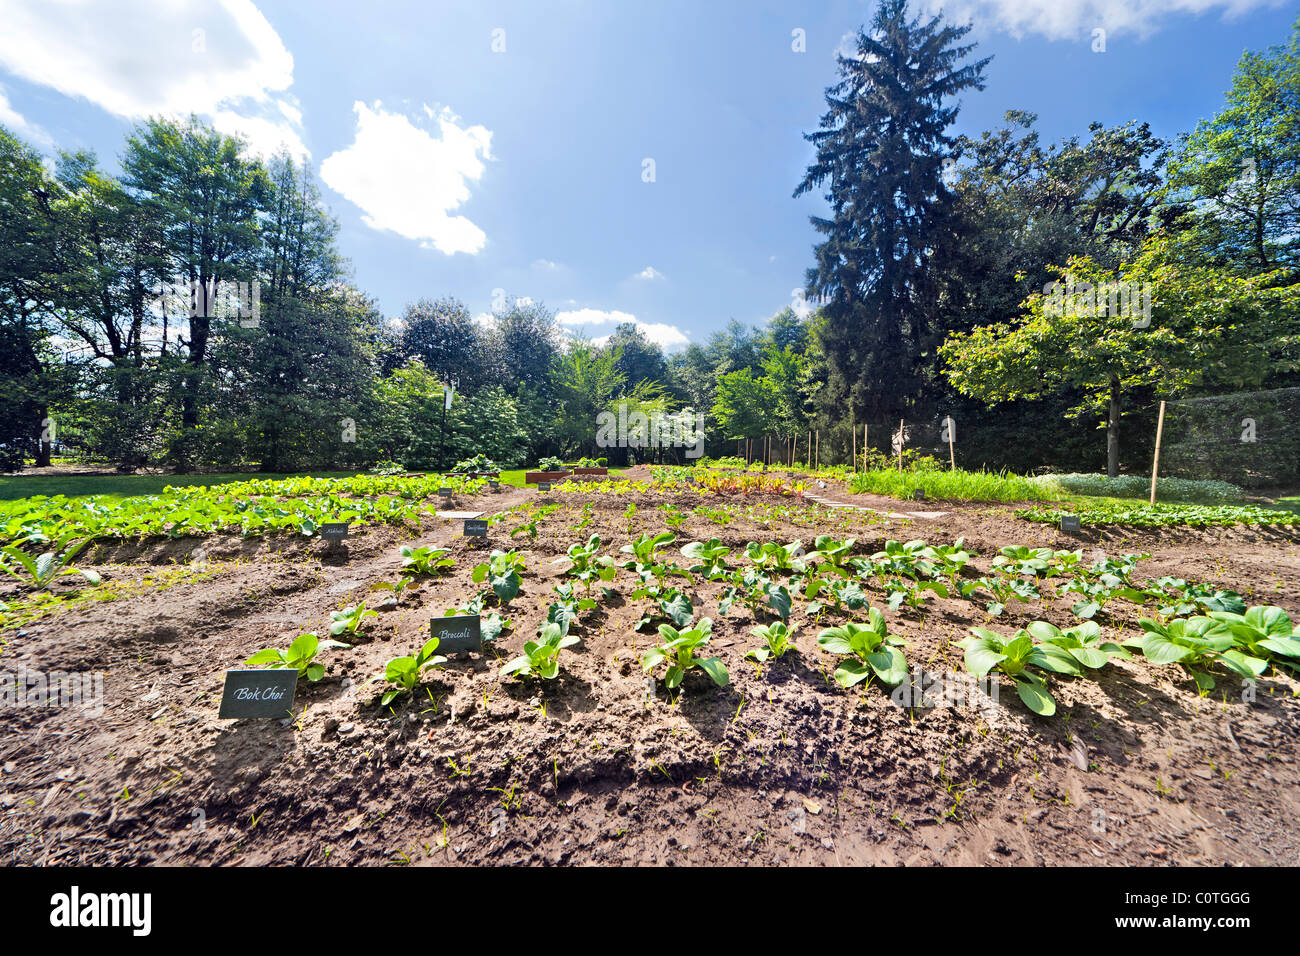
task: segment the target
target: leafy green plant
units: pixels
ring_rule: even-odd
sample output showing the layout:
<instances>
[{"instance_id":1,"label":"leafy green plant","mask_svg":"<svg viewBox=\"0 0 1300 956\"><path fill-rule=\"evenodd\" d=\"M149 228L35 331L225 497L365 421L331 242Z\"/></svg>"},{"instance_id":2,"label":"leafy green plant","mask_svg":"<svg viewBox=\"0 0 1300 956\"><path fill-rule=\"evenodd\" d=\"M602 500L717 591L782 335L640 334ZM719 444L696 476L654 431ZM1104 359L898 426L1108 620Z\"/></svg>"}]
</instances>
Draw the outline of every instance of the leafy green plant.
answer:
<instances>
[{"instance_id":1,"label":"leafy green plant","mask_svg":"<svg viewBox=\"0 0 1300 956\"><path fill-rule=\"evenodd\" d=\"M1134 527L1170 527L1175 526L1204 527L1231 526L1236 524L1253 525L1300 525L1300 513L1249 505L1202 506L1198 505L1138 505L1097 503L1073 509L1083 526L1119 525ZM1032 507L1015 511L1016 516L1031 521L1057 524L1062 514L1056 508Z\"/></svg>"},{"instance_id":2,"label":"leafy green plant","mask_svg":"<svg viewBox=\"0 0 1300 956\"><path fill-rule=\"evenodd\" d=\"M851 574L847 563L857 539L838 540L827 534L816 536L814 543L814 550L807 555L805 560L807 564L817 564L819 572L823 573L828 569L842 575Z\"/></svg>"},{"instance_id":3,"label":"leafy green plant","mask_svg":"<svg viewBox=\"0 0 1300 956\"><path fill-rule=\"evenodd\" d=\"M1042 716L1052 716L1056 709L1056 701L1047 688L1046 679L1029 667L1035 667L1055 673L1077 676L1083 673L1081 665L1069 651L1055 644L1035 644L1032 634L1023 628L1009 638L985 628L973 627L971 636L957 642L965 651L965 667L968 672L982 679L995 669L1014 680L1021 699L1031 711Z\"/></svg>"},{"instance_id":4,"label":"leafy green plant","mask_svg":"<svg viewBox=\"0 0 1300 956\"><path fill-rule=\"evenodd\" d=\"M503 605L509 604L517 595L522 584L521 572L525 563L522 555L514 551L506 552L495 550L490 553L489 561L479 564L474 568L471 576L474 583L481 584L487 581L498 600Z\"/></svg>"},{"instance_id":5,"label":"leafy green plant","mask_svg":"<svg viewBox=\"0 0 1300 956\"><path fill-rule=\"evenodd\" d=\"M662 662L669 663L664 678L665 686L671 689L679 687L688 671L694 668L702 669L720 687L725 687L729 681L729 676L722 662L716 657L702 658L697 655L697 651L708 643L712 633L712 622L710 618L704 617L691 629L681 630L667 624L660 625L658 629L664 643L647 651L642 658L643 669L648 672Z\"/></svg>"},{"instance_id":6,"label":"leafy green plant","mask_svg":"<svg viewBox=\"0 0 1300 956\"><path fill-rule=\"evenodd\" d=\"M435 654L441 640L433 636L416 654L391 659L386 665L384 673L371 679L371 682L384 681L398 685L395 689L386 690L381 699L381 706L387 706L401 694L412 692L419 682L424 671L430 668L436 668L446 662L447 657Z\"/></svg>"},{"instance_id":7,"label":"leafy green plant","mask_svg":"<svg viewBox=\"0 0 1300 956\"><path fill-rule=\"evenodd\" d=\"M706 541L698 541L692 542L683 547L681 552L687 559L698 562L688 569L693 573L702 573L708 580L716 580L727 572L726 556L731 553L731 548L726 546L718 538L712 538Z\"/></svg>"},{"instance_id":8,"label":"leafy green plant","mask_svg":"<svg viewBox=\"0 0 1300 956\"><path fill-rule=\"evenodd\" d=\"M443 557L449 553L449 549L437 549L429 547L420 547L402 546L400 550L402 561L401 573L405 575L436 574L440 569L454 566L454 559Z\"/></svg>"},{"instance_id":9,"label":"leafy green plant","mask_svg":"<svg viewBox=\"0 0 1300 956\"><path fill-rule=\"evenodd\" d=\"M851 687L874 675L884 683L893 686L901 683L907 678L908 668L906 659L900 648L907 645L901 638L889 635L884 617L876 608L869 608L867 626L852 622L823 630L818 637L818 644L830 654L851 655L851 659L841 662L834 672L835 679L842 687Z\"/></svg>"},{"instance_id":10,"label":"leafy green plant","mask_svg":"<svg viewBox=\"0 0 1300 956\"><path fill-rule=\"evenodd\" d=\"M1107 664L1112 657L1131 659L1132 655L1122 646L1116 643L1102 640L1100 626L1094 621L1085 621L1064 631L1045 621L1036 621L1029 624L1026 629L1032 636L1044 644L1051 644L1064 649L1081 664L1088 668L1097 669Z\"/></svg>"},{"instance_id":11,"label":"leafy green plant","mask_svg":"<svg viewBox=\"0 0 1300 956\"><path fill-rule=\"evenodd\" d=\"M555 559L552 563L559 563L566 560L570 561L570 567L566 573L581 583L588 594L596 580L608 582L614 578L616 570L612 559L607 556L600 556L599 552L602 542L598 535L592 535L585 545L575 544L568 549L567 555Z\"/></svg>"},{"instance_id":12,"label":"leafy green plant","mask_svg":"<svg viewBox=\"0 0 1300 956\"><path fill-rule=\"evenodd\" d=\"M964 538L959 538L951 545L927 546L921 553L932 564L934 574L947 579L950 590L955 591L960 590L958 582L965 568L972 558L972 554L964 549Z\"/></svg>"},{"instance_id":13,"label":"leafy green plant","mask_svg":"<svg viewBox=\"0 0 1300 956\"><path fill-rule=\"evenodd\" d=\"M949 593L946 585L941 582L932 580L908 580L895 578L886 584L887 594L887 606L894 611L905 604L914 610L921 611L929 598L927 592L942 597L948 597Z\"/></svg>"},{"instance_id":14,"label":"leafy green plant","mask_svg":"<svg viewBox=\"0 0 1300 956\"><path fill-rule=\"evenodd\" d=\"M320 651L331 648L347 649L351 646L331 639L322 641L313 633L304 633L293 641L287 650L267 649L258 652L245 661L245 666L252 667L262 666L268 669L296 669L301 677L305 676L310 682L320 681L325 672L325 665L314 663L316 656Z\"/></svg>"},{"instance_id":15,"label":"leafy green plant","mask_svg":"<svg viewBox=\"0 0 1300 956\"><path fill-rule=\"evenodd\" d=\"M758 567L767 571L783 571L802 570L804 566L800 559L803 554L803 545L801 541L795 541L784 545L770 542L761 544L751 541L746 548L746 556Z\"/></svg>"},{"instance_id":16,"label":"leafy green plant","mask_svg":"<svg viewBox=\"0 0 1300 956\"><path fill-rule=\"evenodd\" d=\"M744 652L744 657L752 658L761 664L771 658L780 658L795 647L794 632L798 626L791 627L784 622L776 622L769 625L759 625L752 628L750 633L764 641L766 646Z\"/></svg>"},{"instance_id":17,"label":"leafy green plant","mask_svg":"<svg viewBox=\"0 0 1300 956\"><path fill-rule=\"evenodd\" d=\"M1215 688L1215 681L1208 671L1211 666L1221 665L1244 680L1254 680L1268 667L1265 660L1245 653L1236 647L1236 639L1230 628L1220 626L1221 622L1209 617L1194 617L1163 622L1143 618L1138 622L1145 632L1143 637L1124 642L1126 646L1139 648L1147 659L1157 664L1177 663L1185 669L1202 691Z\"/></svg>"},{"instance_id":18,"label":"leafy green plant","mask_svg":"<svg viewBox=\"0 0 1300 956\"><path fill-rule=\"evenodd\" d=\"M721 614L727 614L737 600L755 615L768 608L783 620L788 619L793 603L787 586L775 583L757 568L729 571L724 577L729 584L718 604Z\"/></svg>"},{"instance_id":19,"label":"leafy green plant","mask_svg":"<svg viewBox=\"0 0 1300 956\"><path fill-rule=\"evenodd\" d=\"M999 557L994 558L993 565L994 569L1003 573L1015 575L1044 576L1051 566L1054 556L1053 550L1049 548L1030 548L1026 546L1008 546L1000 549Z\"/></svg>"},{"instance_id":20,"label":"leafy green plant","mask_svg":"<svg viewBox=\"0 0 1300 956\"><path fill-rule=\"evenodd\" d=\"M91 537L74 544L67 544L74 535L65 535L55 540L53 549L33 558L14 544L0 549L0 553L15 561L28 575L27 579L12 565L6 562L0 563L0 567L21 580L26 580L31 587L38 591L47 590L56 577L74 574L81 575L88 583L95 585L101 583L101 577L97 572L77 568L69 565L73 558L91 542Z\"/></svg>"},{"instance_id":21,"label":"leafy green plant","mask_svg":"<svg viewBox=\"0 0 1300 956\"><path fill-rule=\"evenodd\" d=\"M484 454L480 453L468 459L462 460L456 463L453 469L453 473L485 473L496 472L500 470L498 465Z\"/></svg>"},{"instance_id":22,"label":"leafy green plant","mask_svg":"<svg viewBox=\"0 0 1300 956\"><path fill-rule=\"evenodd\" d=\"M935 565L926 557L927 545L923 540L914 540L903 543L893 540L886 540L883 550L872 555L870 567L870 573L883 581L887 576L904 576L915 580L933 575Z\"/></svg>"},{"instance_id":23,"label":"leafy green plant","mask_svg":"<svg viewBox=\"0 0 1300 956\"><path fill-rule=\"evenodd\" d=\"M505 678L513 675L520 678L531 677L538 677L549 680L557 677L559 672L559 653L564 648L578 643L578 638L566 634L558 623L549 622L543 625L539 640L526 642L524 646L524 654L512 660L500 669L500 677Z\"/></svg>"},{"instance_id":24,"label":"leafy green plant","mask_svg":"<svg viewBox=\"0 0 1300 956\"><path fill-rule=\"evenodd\" d=\"M1036 581L1018 577L1006 576L980 577L962 585L960 593L964 597L969 597L982 589L995 599L986 605L987 612L994 617L1001 615L1009 601L1017 600L1023 603L1039 599L1041 595Z\"/></svg>"},{"instance_id":25,"label":"leafy green plant","mask_svg":"<svg viewBox=\"0 0 1300 956\"><path fill-rule=\"evenodd\" d=\"M566 471L563 460L557 457L550 456L541 458L538 463L537 470L543 472L553 472Z\"/></svg>"},{"instance_id":26,"label":"leafy green plant","mask_svg":"<svg viewBox=\"0 0 1300 956\"><path fill-rule=\"evenodd\" d=\"M346 633L355 635L363 622L366 618L379 616L375 611L367 609L364 602L358 605L345 607L342 611L331 612L330 635L336 635Z\"/></svg>"},{"instance_id":27,"label":"leafy green plant","mask_svg":"<svg viewBox=\"0 0 1300 956\"><path fill-rule=\"evenodd\" d=\"M1166 576L1140 589L1146 600L1159 602L1158 614L1163 617L1178 617L1201 613L1225 612L1233 614L1244 614L1247 610L1245 602L1240 594L1201 583L1190 584L1183 579Z\"/></svg>"},{"instance_id":28,"label":"leafy green plant","mask_svg":"<svg viewBox=\"0 0 1300 956\"><path fill-rule=\"evenodd\" d=\"M594 599L575 594L571 583L553 586L553 590L561 599L551 604L548 609L547 620L560 626L562 633L567 634L572 624L578 621L582 613L593 609L598 605Z\"/></svg>"},{"instance_id":29,"label":"leafy green plant","mask_svg":"<svg viewBox=\"0 0 1300 956\"><path fill-rule=\"evenodd\" d=\"M1294 627L1288 614L1280 606L1252 606L1242 614L1229 611L1212 611L1208 616L1218 623L1213 633L1229 632L1237 645L1252 657L1268 659L1300 673L1300 628ZM1278 656L1285 659L1278 662Z\"/></svg>"}]
</instances>

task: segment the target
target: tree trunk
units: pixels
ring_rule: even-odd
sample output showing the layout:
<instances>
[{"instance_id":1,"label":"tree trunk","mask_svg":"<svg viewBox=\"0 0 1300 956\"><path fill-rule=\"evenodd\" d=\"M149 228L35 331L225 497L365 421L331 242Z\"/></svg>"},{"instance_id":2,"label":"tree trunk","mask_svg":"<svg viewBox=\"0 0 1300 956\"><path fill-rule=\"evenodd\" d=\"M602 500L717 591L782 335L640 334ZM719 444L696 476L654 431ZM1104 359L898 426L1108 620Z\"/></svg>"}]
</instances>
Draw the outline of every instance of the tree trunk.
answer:
<instances>
[{"instance_id":1,"label":"tree trunk","mask_svg":"<svg viewBox=\"0 0 1300 956\"><path fill-rule=\"evenodd\" d=\"M1119 452L1120 385L1118 378L1112 378L1110 386L1109 409L1107 427L1107 472L1109 477L1113 478L1118 476Z\"/></svg>"}]
</instances>

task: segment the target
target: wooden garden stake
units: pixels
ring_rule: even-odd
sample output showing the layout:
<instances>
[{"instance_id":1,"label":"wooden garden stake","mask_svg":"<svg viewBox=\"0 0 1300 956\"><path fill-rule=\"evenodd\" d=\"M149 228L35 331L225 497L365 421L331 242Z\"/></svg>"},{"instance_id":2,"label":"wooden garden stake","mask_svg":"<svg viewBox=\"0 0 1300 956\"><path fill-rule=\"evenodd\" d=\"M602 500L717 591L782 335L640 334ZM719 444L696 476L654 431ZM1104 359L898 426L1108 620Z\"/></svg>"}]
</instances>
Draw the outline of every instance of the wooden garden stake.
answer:
<instances>
[{"instance_id":1,"label":"wooden garden stake","mask_svg":"<svg viewBox=\"0 0 1300 956\"><path fill-rule=\"evenodd\" d=\"M1150 505L1154 506L1156 502L1157 478L1160 449L1162 439L1163 423L1165 413L1166 403L1163 399L1160 405L1153 463L1150 494Z\"/></svg>"}]
</instances>

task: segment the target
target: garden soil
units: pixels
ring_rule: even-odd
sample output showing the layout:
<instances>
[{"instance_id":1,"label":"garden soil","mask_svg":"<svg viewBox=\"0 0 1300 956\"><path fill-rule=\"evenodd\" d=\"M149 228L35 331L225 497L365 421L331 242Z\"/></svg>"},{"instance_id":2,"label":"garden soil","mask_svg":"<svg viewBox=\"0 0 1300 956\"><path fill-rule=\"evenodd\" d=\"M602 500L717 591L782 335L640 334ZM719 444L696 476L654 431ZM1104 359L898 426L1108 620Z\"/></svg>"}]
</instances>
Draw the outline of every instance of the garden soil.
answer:
<instances>
[{"instance_id":1,"label":"garden soil","mask_svg":"<svg viewBox=\"0 0 1300 956\"><path fill-rule=\"evenodd\" d=\"M1180 668L1117 660L1092 679L1053 679L1057 715L1037 718L1004 681L995 706L900 706L879 683L845 690L830 678L837 661L817 648L816 633L846 617L810 621L796 603L797 651L760 667L742 654L759 645L750 611L719 614L717 584L681 582L697 610L715 621L711 648L731 673L725 690L695 671L676 695L649 679L638 658L653 642L653 628L633 631L649 602L630 599L634 573L619 570L614 597L581 620L556 681L501 681L497 672L536 633L569 562L555 559L596 533L610 555L640 533L665 531L665 503L687 513L672 552L688 541L718 537L742 565L747 541L811 541L818 533L857 537L856 554L871 554L888 538L946 543L963 536L980 574L1005 544L1083 548L1087 557L1149 551L1135 578L1171 575L1239 590L1250 603L1278 603L1300 621L1300 546L1295 535L1246 529L1063 533L1012 517L1012 507L849 497L840 485L827 494L886 511L946 511L939 519L905 519L770 496L538 493L511 488L451 504L493 515L523 505L559 504L529 537L518 512L493 525L486 540L461 537L461 523L428 516L420 529L381 527L357 532L341 551L304 537L171 539L97 546L83 561L128 588L120 599L89 603L1 633L0 670L103 672L103 711L50 707L0 708L0 865L774 865L1295 865L1300 862L1300 682L1270 673L1251 691L1226 675L1204 696ZM366 622L350 650L323 651L324 679L300 684L291 719L218 720L224 673L265 647L285 647L302 632L328 633L331 611L365 600L373 608L391 594L372 585L398 579L401 544L447 547L457 562ZM389 658L412 653L428 639L429 620L477 595L471 569L497 547L526 554L523 589L505 613L514 625L485 651L454 654L412 697L381 709L377 676ZM962 669L958 641L975 625L1007 631L1039 618L1069 627L1071 597L1044 587L1043 603L1014 604L996 621L967 599L936 599L922 612L884 610L891 632L904 636L909 664L935 674ZM1116 640L1139 635L1139 607L1116 599L1097 619ZM691 509L760 507L723 525Z\"/></svg>"}]
</instances>

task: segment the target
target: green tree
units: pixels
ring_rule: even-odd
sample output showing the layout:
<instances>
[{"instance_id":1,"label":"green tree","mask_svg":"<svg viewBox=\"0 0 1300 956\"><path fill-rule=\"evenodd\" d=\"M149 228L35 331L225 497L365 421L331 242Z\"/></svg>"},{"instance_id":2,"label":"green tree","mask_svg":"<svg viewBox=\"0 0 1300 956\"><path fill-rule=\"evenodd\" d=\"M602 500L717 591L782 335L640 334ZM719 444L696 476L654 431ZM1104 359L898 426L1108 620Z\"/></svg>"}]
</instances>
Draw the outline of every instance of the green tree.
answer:
<instances>
[{"instance_id":1,"label":"green tree","mask_svg":"<svg viewBox=\"0 0 1300 956\"><path fill-rule=\"evenodd\" d=\"M1189 230L1182 242L1186 253L1198 261L1251 274L1300 268L1300 24L1297 20L1289 44L1260 53L1246 52L1240 61L1224 109L1210 120L1202 121L1184 143L1168 174L1172 190L1192 205Z\"/></svg>"},{"instance_id":2,"label":"green tree","mask_svg":"<svg viewBox=\"0 0 1300 956\"><path fill-rule=\"evenodd\" d=\"M982 73L988 59L962 65L974 46L957 44L971 28L946 26L938 16L924 22L908 17L906 0L882 0L869 30L858 32L856 56L838 58L839 81L825 91L828 110L821 118L820 129L804 137L816 147L816 156L794 196L825 186L830 217L812 216L813 226L826 238L815 248L817 264L808 274L808 292L824 298L826 319L822 344L829 367L828 399L877 418L890 418L921 394L925 353L935 338L936 285L929 262L945 257L956 241L953 197L942 179L944 163L954 155L954 140L946 133L959 112L949 102L966 88L983 88Z\"/></svg>"},{"instance_id":3,"label":"green tree","mask_svg":"<svg viewBox=\"0 0 1300 956\"><path fill-rule=\"evenodd\" d=\"M422 299L407 306L400 320L402 330L398 342L398 352L401 362L417 359L442 381L455 382L458 389L471 393L492 379L492 363L487 361L488 347L482 330L463 303L451 296L434 300Z\"/></svg>"},{"instance_id":4,"label":"green tree","mask_svg":"<svg viewBox=\"0 0 1300 956\"><path fill-rule=\"evenodd\" d=\"M208 359L214 332L215 304L233 283L257 281L258 260L262 252L260 227L272 190L264 165L246 155L244 141L220 133L192 118L186 123L156 118L139 125L128 138L122 162L124 184L143 205L146 214L159 222L169 273L191 284L199 300L183 317L186 334L177 338L183 361L179 377L180 411L179 431L173 449L178 472L189 471L199 453L199 429L204 393L214 387Z\"/></svg>"},{"instance_id":5,"label":"green tree","mask_svg":"<svg viewBox=\"0 0 1300 956\"><path fill-rule=\"evenodd\" d=\"M1037 398L1069 388L1080 390L1082 398L1068 413L1077 417L1105 415L1108 474L1118 474L1120 421L1125 398L1138 388L1150 387L1166 398L1211 386L1236 389L1257 386L1277 367L1300 367L1296 335L1300 330L1300 286L1270 287L1278 276L1246 278L1208 267L1190 268L1171 262L1168 240L1158 237L1146 242L1137 258L1123 270L1107 271L1085 257L1072 260L1061 276L1074 281L1079 300L1054 307L1052 298L1036 292L1025 301L1028 316L949 337L939 350L947 376L960 393L991 403ZM1097 290L1116 287L1122 281L1153 290L1153 305L1149 322L1133 314L1120 314Z\"/></svg>"},{"instance_id":6,"label":"green tree","mask_svg":"<svg viewBox=\"0 0 1300 956\"><path fill-rule=\"evenodd\" d=\"M764 377L756 377L747 367L737 371L724 373L719 377L712 414L727 439L752 439L771 432L774 424L773 410L776 406L777 396L770 380Z\"/></svg>"}]
</instances>

